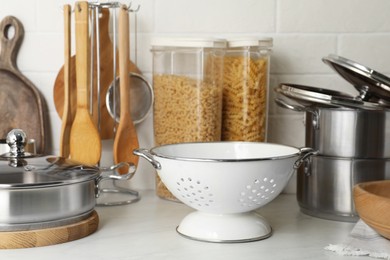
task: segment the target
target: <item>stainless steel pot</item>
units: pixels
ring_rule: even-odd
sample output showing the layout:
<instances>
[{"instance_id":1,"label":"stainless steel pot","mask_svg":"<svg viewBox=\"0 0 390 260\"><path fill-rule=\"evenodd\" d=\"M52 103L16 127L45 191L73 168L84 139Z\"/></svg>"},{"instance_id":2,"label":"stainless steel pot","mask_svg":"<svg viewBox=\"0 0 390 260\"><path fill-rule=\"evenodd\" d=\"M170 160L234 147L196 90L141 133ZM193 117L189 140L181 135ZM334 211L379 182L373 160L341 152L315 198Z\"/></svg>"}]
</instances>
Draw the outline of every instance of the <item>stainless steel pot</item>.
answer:
<instances>
[{"instance_id":1,"label":"stainless steel pot","mask_svg":"<svg viewBox=\"0 0 390 260\"><path fill-rule=\"evenodd\" d=\"M306 113L306 146L311 147L323 155L343 157L366 158L378 159L379 158L390 158L390 110L379 110L375 111L369 110L361 110L341 108L317 108L315 115L311 112Z\"/></svg>"},{"instance_id":2,"label":"stainless steel pot","mask_svg":"<svg viewBox=\"0 0 390 260\"><path fill-rule=\"evenodd\" d=\"M37 229L63 225L76 222L88 217L94 209L100 190L99 185L103 179L127 180L131 178L135 172L135 168L133 164L126 175L115 175L115 169L128 164L124 163L116 165L107 169L83 165L73 161L59 157L34 155L24 151L24 145L26 141L26 136L21 130L15 129L8 134L7 141L11 148L10 152L0 155L0 231L9 231ZM103 172L110 172L104 175Z\"/></svg>"},{"instance_id":3,"label":"stainless steel pot","mask_svg":"<svg viewBox=\"0 0 390 260\"><path fill-rule=\"evenodd\" d=\"M312 87L293 84L280 84L275 90L286 99L276 98L275 102L280 106L295 111L305 112L306 141L305 145L318 151L317 155L299 169L297 175L297 197L302 212L314 216L329 219L344 221L353 221L357 220L352 194L352 187L359 182L388 179L390 175L390 78L362 65L348 59L334 55L330 55L322 60L355 87L359 94L355 97L341 92Z\"/></svg>"},{"instance_id":4,"label":"stainless steel pot","mask_svg":"<svg viewBox=\"0 0 390 260\"><path fill-rule=\"evenodd\" d=\"M305 139L305 146L310 147L319 152L319 154L327 156L363 158L390 158L390 110L384 109L373 110L355 109L339 107L304 106L296 104L292 104L280 99L275 99L276 103L281 106L296 111L305 111L305 128L306 132Z\"/></svg>"},{"instance_id":5,"label":"stainless steel pot","mask_svg":"<svg viewBox=\"0 0 390 260\"><path fill-rule=\"evenodd\" d=\"M365 159L345 158L329 157L316 155L312 157L304 162L297 172L297 198L302 212L309 215L326 219L341 221L354 221L358 220L358 215L355 209L353 198L353 186L358 183L377 180L381 180L390 178L390 159Z\"/></svg>"}]
</instances>

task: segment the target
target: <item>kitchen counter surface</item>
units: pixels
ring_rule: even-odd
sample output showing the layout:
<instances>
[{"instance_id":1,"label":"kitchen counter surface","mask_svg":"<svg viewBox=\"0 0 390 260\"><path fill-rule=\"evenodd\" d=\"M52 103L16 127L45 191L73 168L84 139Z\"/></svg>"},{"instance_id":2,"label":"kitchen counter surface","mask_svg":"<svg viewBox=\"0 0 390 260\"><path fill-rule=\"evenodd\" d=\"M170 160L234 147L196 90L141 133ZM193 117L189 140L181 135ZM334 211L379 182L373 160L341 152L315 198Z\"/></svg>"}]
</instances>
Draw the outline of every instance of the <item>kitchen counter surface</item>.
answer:
<instances>
[{"instance_id":1,"label":"kitchen counter surface","mask_svg":"<svg viewBox=\"0 0 390 260\"><path fill-rule=\"evenodd\" d=\"M141 191L141 200L131 205L96 208L100 218L99 228L94 234L82 239L58 245L26 249L0 250L0 259L58 260L95 259L93 260L106 259L114 260L133 259L221 259L225 260L234 259L340 259L348 260L357 259L371 259L364 257L343 257L323 249L329 244L341 243L347 236L353 227L353 223L338 222L320 219L308 216L300 212L295 195L282 194L269 204L257 211L269 221L273 229L273 234L270 238L255 242L232 244L224 244L201 242L187 239L177 234L175 230L181 219L193 210L183 204L163 200L155 196L154 191Z\"/></svg>"}]
</instances>

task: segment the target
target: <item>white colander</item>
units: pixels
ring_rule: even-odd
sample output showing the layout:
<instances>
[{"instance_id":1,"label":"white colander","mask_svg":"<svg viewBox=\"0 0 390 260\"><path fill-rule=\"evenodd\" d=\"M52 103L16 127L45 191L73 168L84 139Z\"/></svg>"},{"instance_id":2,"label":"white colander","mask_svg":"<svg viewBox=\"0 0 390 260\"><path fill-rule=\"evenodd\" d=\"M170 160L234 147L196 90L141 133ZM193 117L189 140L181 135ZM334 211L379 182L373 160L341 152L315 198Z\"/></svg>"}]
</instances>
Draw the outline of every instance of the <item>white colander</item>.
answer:
<instances>
[{"instance_id":1,"label":"white colander","mask_svg":"<svg viewBox=\"0 0 390 260\"><path fill-rule=\"evenodd\" d=\"M293 147L267 143L243 142L209 142L205 143L186 143L167 145L154 148L150 150L142 149L135 150L134 153L147 159L156 169L162 181L177 198L187 205L197 210L186 216L177 227L177 232L186 237L198 240L214 242L243 242L263 239L271 236L272 230L266 220L253 211L270 202L283 190L295 169L301 161L314 153L311 149L307 148L298 149Z\"/></svg>"}]
</instances>

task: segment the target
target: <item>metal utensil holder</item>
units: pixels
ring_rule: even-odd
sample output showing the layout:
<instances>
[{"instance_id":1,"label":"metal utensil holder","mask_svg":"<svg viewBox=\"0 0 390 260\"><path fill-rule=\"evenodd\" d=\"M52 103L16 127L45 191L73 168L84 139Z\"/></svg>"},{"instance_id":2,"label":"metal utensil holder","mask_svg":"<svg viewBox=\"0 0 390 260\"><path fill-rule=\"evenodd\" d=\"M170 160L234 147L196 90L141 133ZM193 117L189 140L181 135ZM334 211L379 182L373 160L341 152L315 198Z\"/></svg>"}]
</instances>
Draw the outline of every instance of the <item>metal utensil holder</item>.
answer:
<instances>
[{"instance_id":1,"label":"metal utensil holder","mask_svg":"<svg viewBox=\"0 0 390 260\"><path fill-rule=\"evenodd\" d=\"M96 62L96 84L97 108L97 128L101 134L101 113L100 109L101 105L100 96L101 96L100 73L100 40L99 15L102 8L108 8L113 15L112 22L113 56L113 89L114 115L118 115L115 110L117 106L115 103L117 100L116 96L118 95L116 85L117 84L115 79L117 70L116 59L117 52L116 48L117 38L116 20L117 20L116 10L124 6L119 2L89 2L91 26L91 44L90 48L91 52L90 59L91 68L90 79L90 113L93 114L94 80L94 67ZM134 190L117 186L116 181L112 179L112 188L102 188L100 193L123 194L131 197L128 199L118 201L102 202L97 201L97 206L114 206L131 204L139 200L140 198L139 192ZM135 58L135 63L136 65L137 47L137 19L135 15ZM140 8L140 4L134 9L131 8L131 1L127 7L128 11L136 14ZM117 121L115 118L113 131L115 135ZM96 61L95 60L94 49L96 43Z\"/></svg>"}]
</instances>

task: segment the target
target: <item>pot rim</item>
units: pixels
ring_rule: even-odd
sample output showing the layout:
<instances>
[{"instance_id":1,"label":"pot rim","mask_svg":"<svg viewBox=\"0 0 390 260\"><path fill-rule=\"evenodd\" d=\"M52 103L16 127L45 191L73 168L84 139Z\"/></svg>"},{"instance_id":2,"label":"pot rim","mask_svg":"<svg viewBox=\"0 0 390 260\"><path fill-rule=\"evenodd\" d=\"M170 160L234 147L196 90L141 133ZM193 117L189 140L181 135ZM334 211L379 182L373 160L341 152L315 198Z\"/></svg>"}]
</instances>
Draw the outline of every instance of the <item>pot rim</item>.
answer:
<instances>
[{"instance_id":1,"label":"pot rim","mask_svg":"<svg viewBox=\"0 0 390 260\"><path fill-rule=\"evenodd\" d=\"M277 160L291 158L301 155L301 149L294 147L280 144L259 142L233 141L214 141L212 142L189 142L172 144L168 144L154 147L150 149L150 153L154 156L166 159L183 161L198 162L239 162L260 161ZM244 145L256 145L261 147L268 146L281 147L290 149L295 151L287 154L262 157L244 158L207 158L197 157L179 156L169 155L156 151L157 150L162 148L178 146L186 146L190 147L196 145L210 145L214 144L237 145L243 144Z\"/></svg>"},{"instance_id":2,"label":"pot rim","mask_svg":"<svg viewBox=\"0 0 390 260\"><path fill-rule=\"evenodd\" d=\"M314 87L303 85L287 83L281 83L277 88L276 86L275 91L290 99L292 99L296 101L305 107L337 107L348 108L366 110L373 111L379 110L379 111L388 109L388 105L384 102L380 102L364 101L359 97L354 97L348 94L341 92L333 90Z\"/></svg>"},{"instance_id":3,"label":"pot rim","mask_svg":"<svg viewBox=\"0 0 390 260\"><path fill-rule=\"evenodd\" d=\"M68 181L61 181L42 183L33 183L25 184L27 183L9 184L0 184L0 190L22 190L35 189L48 188L65 186L70 185L74 185L80 183L88 182L94 180L98 180L99 175L88 179L70 182Z\"/></svg>"}]
</instances>

